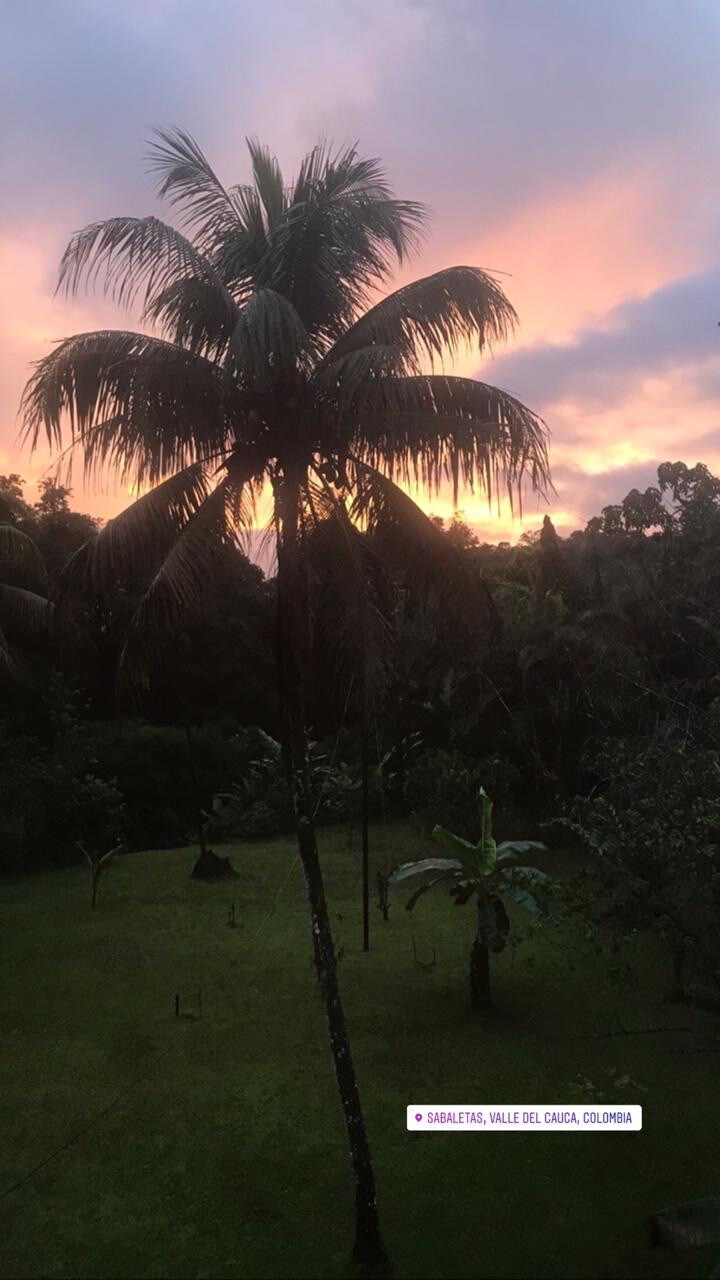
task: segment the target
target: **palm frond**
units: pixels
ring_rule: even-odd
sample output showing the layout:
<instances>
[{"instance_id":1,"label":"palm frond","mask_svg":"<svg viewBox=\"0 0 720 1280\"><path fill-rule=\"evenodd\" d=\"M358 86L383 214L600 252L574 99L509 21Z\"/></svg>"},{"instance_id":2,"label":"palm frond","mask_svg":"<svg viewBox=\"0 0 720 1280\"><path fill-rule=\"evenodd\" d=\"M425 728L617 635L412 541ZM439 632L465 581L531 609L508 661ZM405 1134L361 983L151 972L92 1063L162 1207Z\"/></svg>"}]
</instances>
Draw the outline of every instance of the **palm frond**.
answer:
<instances>
[{"instance_id":1,"label":"palm frond","mask_svg":"<svg viewBox=\"0 0 720 1280\"><path fill-rule=\"evenodd\" d=\"M292 300L306 327L326 345L335 341L395 265L414 248L426 213L419 205L394 199L377 160L359 160L354 147L333 154L326 144L319 144L305 157L282 218L277 221L265 265L266 283Z\"/></svg>"},{"instance_id":2,"label":"palm frond","mask_svg":"<svg viewBox=\"0 0 720 1280\"><path fill-rule=\"evenodd\" d=\"M238 225L222 231L215 241L211 255L214 268L235 296L241 297L253 289L271 285L273 280L273 265L268 238L267 217L258 190L252 185L240 184L231 188L229 194L238 211Z\"/></svg>"},{"instance_id":3,"label":"palm frond","mask_svg":"<svg viewBox=\"0 0 720 1280\"><path fill-rule=\"evenodd\" d=\"M354 399L345 400L339 387L334 412L345 421L352 452L374 467L383 467L403 481L419 483L436 492L443 480L451 480L456 503L461 481L472 490L479 486L489 500L505 489L512 504L522 497L522 485L526 480L542 495L550 484L546 425L536 414L506 392L471 379L433 375L369 381L354 392Z\"/></svg>"},{"instance_id":4,"label":"palm frond","mask_svg":"<svg viewBox=\"0 0 720 1280\"><path fill-rule=\"evenodd\" d=\"M190 134L179 128L154 129L155 139L149 146L148 168L158 179L158 194L181 209L184 223L193 230L200 245L210 252L222 237L235 232L241 224L236 202L220 181L198 144Z\"/></svg>"},{"instance_id":5,"label":"palm frond","mask_svg":"<svg viewBox=\"0 0 720 1280\"><path fill-rule=\"evenodd\" d=\"M227 474L226 497L226 516L228 533L245 555L249 557L252 551L252 540L257 531L256 524L258 503L264 490L265 478L263 473L252 475L252 462L243 463L242 456L234 456L226 465Z\"/></svg>"},{"instance_id":6,"label":"palm frond","mask_svg":"<svg viewBox=\"0 0 720 1280\"><path fill-rule=\"evenodd\" d=\"M241 434L245 409L240 386L217 366L202 357L160 339L123 331L100 331L67 338L39 363L24 392L21 408L25 438L35 447L43 431L51 447L59 447L63 440L63 424L67 421L71 441L81 446L88 475L108 463L126 480L153 484L195 461L213 458L228 448L228 441Z\"/></svg>"},{"instance_id":7,"label":"palm frond","mask_svg":"<svg viewBox=\"0 0 720 1280\"><path fill-rule=\"evenodd\" d=\"M466 266L457 266L445 269L404 286L384 298L362 316L339 339L327 358L331 359L371 344L399 347L411 361L426 357L432 367L465 347L472 347L479 352L508 336L517 321L516 313L496 280L482 269Z\"/></svg>"},{"instance_id":8,"label":"palm frond","mask_svg":"<svg viewBox=\"0 0 720 1280\"><path fill-rule=\"evenodd\" d=\"M145 309L151 308L155 299L179 278L192 278L204 281L222 294L224 288L209 261L175 228L152 216L143 218L119 217L91 224L72 236L61 261L58 289L66 294L75 294L84 283L86 288L95 288L102 274L104 289L118 304L129 307L141 298Z\"/></svg>"},{"instance_id":9,"label":"palm frond","mask_svg":"<svg viewBox=\"0 0 720 1280\"><path fill-rule=\"evenodd\" d=\"M205 466L200 463L194 463L143 495L117 516L107 522L97 535L81 546L64 565L54 590L54 598L59 602L70 602L90 596L103 597L120 583L128 583L157 563L159 558L167 554L175 540L202 505L208 495L208 483Z\"/></svg>"},{"instance_id":10,"label":"palm frond","mask_svg":"<svg viewBox=\"0 0 720 1280\"><path fill-rule=\"evenodd\" d=\"M240 311L229 345L228 361L235 372L249 387L269 389L281 380L290 379L291 386L303 367L308 368L314 345L294 307L286 298L270 289L260 289L253 293Z\"/></svg>"},{"instance_id":11,"label":"palm frond","mask_svg":"<svg viewBox=\"0 0 720 1280\"><path fill-rule=\"evenodd\" d=\"M183 616L200 601L204 590L212 580L222 549L231 544L232 534L227 515L234 482L227 476L217 486L186 524L160 565L143 597L130 625L119 662L119 682L121 690L136 696L149 682L152 670L175 637Z\"/></svg>"},{"instance_id":12,"label":"palm frond","mask_svg":"<svg viewBox=\"0 0 720 1280\"><path fill-rule=\"evenodd\" d=\"M32 591L0 582L0 624L6 633L33 637L49 633L52 622L53 612L52 603L46 598Z\"/></svg>"},{"instance_id":13,"label":"palm frond","mask_svg":"<svg viewBox=\"0 0 720 1280\"><path fill-rule=\"evenodd\" d=\"M165 338L189 351L221 363L228 349L230 337L238 320L238 304L227 291L218 288L215 282L196 276L187 276L173 281L154 297L146 308L143 318L158 328Z\"/></svg>"},{"instance_id":14,"label":"palm frond","mask_svg":"<svg viewBox=\"0 0 720 1280\"><path fill-rule=\"evenodd\" d=\"M403 262L419 248L427 217L427 210L420 203L396 199L379 158L359 158L356 146L344 147L333 153L327 142L321 140L303 160L289 203L301 206L311 201L334 210L338 214L337 225L341 228L346 218L354 222L354 235L364 230L366 239L363 247L373 249L376 256L367 262L372 272L378 271L381 278L390 266Z\"/></svg>"},{"instance_id":15,"label":"palm frond","mask_svg":"<svg viewBox=\"0 0 720 1280\"><path fill-rule=\"evenodd\" d=\"M46 584L46 573L45 566L41 553L32 539L13 524L0 524L0 578L11 575L13 581L20 585L43 588Z\"/></svg>"},{"instance_id":16,"label":"palm frond","mask_svg":"<svg viewBox=\"0 0 720 1280\"><path fill-rule=\"evenodd\" d=\"M399 347L378 345L359 348L333 359L331 352L318 363L311 378L311 388L318 399L321 412L329 408L331 413L341 419L348 408L351 413L360 414L368 401L376 408L377 383L406 375L408 360Z\"/></svg>"},{"instance_id":17,"label":"palm frond","mask_svg":"<svg viewBox=\"0 0 720 1280\"><path fill-rule=\"evenodd\" d=\"M286 192L282 173L277 160L267 148L259 143L256 139L246 139L251 158L255 189L263 209L267 231L270 235L286 209Z\"/></svg>"},{"instance_id":18,"label":"palm frond","mask_svg":"<svg viewBox=\"0 0 720 1280\"><path fill-rule=\"evenodd\" d=\"M407 572L418 585L423 584L434 587L467 582L462 562L456 549L432 521L394 481L375 468L353 458L348 467L352 496L349 517L376 539L384 557L397 568Z\"/></svg>"},{"instance_id":19,"label":"palm frond","mask_svg":"<svg viewBox=\"0 0 720 1280\"><path fill-rule=\"evenodd\" d=\"M433 627L455 645L461 642L467 651L484 645L498 624L497 610L484 579L437 526L398 485L378 470L356 459L351 459L347 467L352 495L349 516L367 531L381 558L405 584L407 589L433 610Z\"/></svg>"},{"instance_id":20,"label":"palm frond","mask_svg":"<svg viewBox=\"0 0 720 1280\"><path fill-rule=\"evenodd\" d=\"M446 546L447 542L438 528L413 500L391 478L361 459L351 456L348 461L348 472L352 497L349 513L351 520L372 533L378 532L382 528L399 532L404 528L414 527L418 537L430 540L434 544Z\"/></svg>"}]
</instances>

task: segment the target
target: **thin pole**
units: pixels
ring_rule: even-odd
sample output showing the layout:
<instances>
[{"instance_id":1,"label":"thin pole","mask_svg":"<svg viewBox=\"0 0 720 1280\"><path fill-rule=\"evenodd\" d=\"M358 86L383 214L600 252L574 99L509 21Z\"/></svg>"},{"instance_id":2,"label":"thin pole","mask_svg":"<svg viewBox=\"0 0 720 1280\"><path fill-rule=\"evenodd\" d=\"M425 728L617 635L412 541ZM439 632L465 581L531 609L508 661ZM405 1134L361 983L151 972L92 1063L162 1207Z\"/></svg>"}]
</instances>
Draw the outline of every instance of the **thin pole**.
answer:
<instances>
[{"instance_id":1,"label":"thin pole","mask_svg":"<svg viewBox=\"0 0 720 1280\"><path fill-rule=\"evenodd\" d=\"M190 722L185 694L189 661L189 645L187 634L183 633L179 641L180 657L179 675L176 681L176 690L178 703L180 708L187 745L191 790L196 818L196 826L201 857L207 853L195 754L195 744Z\"/></svg>"}]
</instances>

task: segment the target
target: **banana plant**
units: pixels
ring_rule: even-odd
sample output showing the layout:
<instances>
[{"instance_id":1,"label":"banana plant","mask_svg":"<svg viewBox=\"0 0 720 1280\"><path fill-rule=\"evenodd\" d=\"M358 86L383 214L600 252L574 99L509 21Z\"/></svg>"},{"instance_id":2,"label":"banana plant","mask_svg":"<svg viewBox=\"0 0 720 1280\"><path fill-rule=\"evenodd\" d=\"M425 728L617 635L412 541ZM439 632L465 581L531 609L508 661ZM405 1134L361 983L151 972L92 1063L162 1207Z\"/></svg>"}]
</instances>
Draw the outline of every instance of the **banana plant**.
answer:
<instances>
[{"instance_id":1,"label":"banana plant","mask_svg":"<svg viewBox=\"0 0 720 1280\"><path fill-rule=\"evenodd\" d=\"M475 845L437 824L433 830L433 838L451 857L431 857L405 863L392 870L387 877L388 885L406 884L419 880L420 884L405 905L410 912L422 896L436 886L446 884L457 907L474 900L477 912L477 929L470 955L470 988L473 1007L480 1009L492 1008L490 977L490 955L500 953L505 947L510 924L504 901L511 901L532 912L538 912L540 908L534 892L547 880L547 875L533 864L548 849L544 843L531 840L511 840L496 844L492 834L492 802L483 789L479 792L481 837Z\"/></svg>"}]
</instances>

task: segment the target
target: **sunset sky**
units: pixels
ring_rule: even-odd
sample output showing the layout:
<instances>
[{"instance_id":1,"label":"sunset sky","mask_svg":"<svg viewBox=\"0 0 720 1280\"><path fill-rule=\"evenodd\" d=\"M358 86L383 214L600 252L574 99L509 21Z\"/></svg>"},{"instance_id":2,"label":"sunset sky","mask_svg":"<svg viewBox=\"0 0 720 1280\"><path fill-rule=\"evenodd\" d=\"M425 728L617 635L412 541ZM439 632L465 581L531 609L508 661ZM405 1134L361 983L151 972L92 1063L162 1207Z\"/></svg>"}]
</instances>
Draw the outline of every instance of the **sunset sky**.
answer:
<instances>
[{"instance_id":1,"label":"sunset sky","mask_svg":"<svg viewBox=\"0 0 720 1280\"><path fill-rule=\"evenodd\" d=\"M88 222L112 215L158 212L142 156L151 125L175 123L193 133L228 184L248 177L244 135L256 135L275 151L288 174L321 134L382 158L398 194L428 203L433 214L426 246L411 270L416 276L459 262L498 271L521 320L513 344L484 364L471 354L456 366L510 390L543 415L552 431L551 460L556 492L549 509L561 533L581 525L602 506L651 481L660 460L704 461L720 471L720 6L716 0L286 0L121 0L3 0L0 10L0 170L0 472L19 471L31 485L48 465L48 456L31 457L17 445L17 404L31 364L64 335L101 326L127 327L129 318L97 296L68 301L53 297L58 261L71 232ZM523 522L490 512L478 494L463 496L464 512L488 539L511 538L539 522L537 504L529 504ZM127 503L128 494L84 489L77 469L74 505L106 517ZM424 505L447 516L453 504L442 497Z\"/></svg>"}]
</instances>

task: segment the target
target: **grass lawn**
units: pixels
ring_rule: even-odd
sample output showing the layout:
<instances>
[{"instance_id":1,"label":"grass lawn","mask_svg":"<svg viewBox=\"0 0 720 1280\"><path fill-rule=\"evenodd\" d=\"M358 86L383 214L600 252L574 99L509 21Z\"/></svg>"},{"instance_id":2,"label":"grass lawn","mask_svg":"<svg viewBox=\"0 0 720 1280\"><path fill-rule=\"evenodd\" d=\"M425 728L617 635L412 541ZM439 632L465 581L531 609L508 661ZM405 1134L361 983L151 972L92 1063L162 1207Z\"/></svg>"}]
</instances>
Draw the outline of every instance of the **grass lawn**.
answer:
<instances>
[{"instance_id":1,"label":"grass lawn","mask_svg":"<svg viewBox=\"0 0 720 1280\"><path fill-rule=\"evenodd\" d=\"M89 878L85 867L1 884L2 1008L0 1081L0 1193L127 1090L126 1095L81 1137L0 1203L0 1275L7 1277L339 1277L351 1275L352 1195L344 1135L314 973L302 883L293 841L277 840L229 847L239 879L207 886L189 880L194 850L132 854L121 859L101 878L97 911L89 908ZM359 849L342 829L321 833L322 850L341 961L340 973L376 1168L383 1228L397 1277L670 1277L708 1275L714 1257L649 1249L642 1228L647 1215L669 1203L720 1192L720 1092L717 1087L718 1056L695 1031L595 1038L590 1034L628 1027L701 1025L689 1011L661 1005L651 971L642 989L618 999L604 977L608 961L577 948L572 937L535 937L497 959L495 985L501 1013L489 1027L468 1006L466 963L474 918L441 895L425 897L411 917L397 901L386 924L373 909L371 953L360 951ZM578 1102L570 1086L580 1073L605 1090L608 1100L643 1103L645 1129L639 1134L407 1134L404 1114L408 1102ZM417 854L423 843L404 826L387 832L391 863ZM194 1015L202 988L202 1018L175 1018L175 993L183 1011ZM613 1092L612 1072L634 1082ZM227 924L230 902L236 902L237 926ZM372 853L382 860L380 833Z\"/></svg>"}]
</instances>

